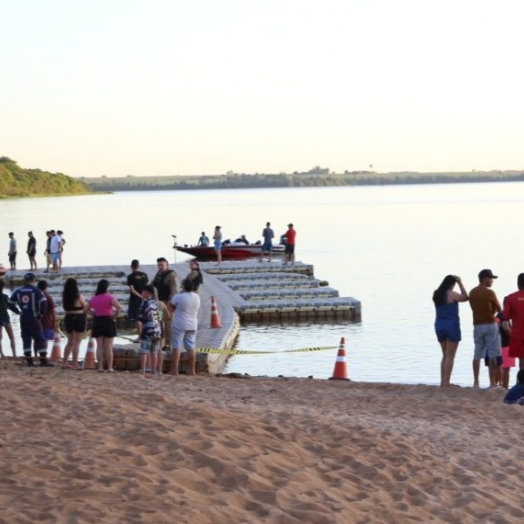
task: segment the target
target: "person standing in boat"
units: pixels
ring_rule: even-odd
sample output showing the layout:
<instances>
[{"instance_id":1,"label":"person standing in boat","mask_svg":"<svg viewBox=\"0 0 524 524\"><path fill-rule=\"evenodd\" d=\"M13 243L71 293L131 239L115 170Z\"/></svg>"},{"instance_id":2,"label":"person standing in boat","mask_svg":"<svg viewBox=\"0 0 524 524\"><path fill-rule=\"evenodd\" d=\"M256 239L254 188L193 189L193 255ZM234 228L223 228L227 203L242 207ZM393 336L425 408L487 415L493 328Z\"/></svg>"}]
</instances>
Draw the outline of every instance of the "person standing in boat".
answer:
<instances>
[{"instance_id":1,"label":"person standing in boat","mask_svg":"<svg viewBox=\"0 0 524 524\"><path fill-rule=\"evenodd\" d=\"M205 232L202 232L197 244L197 246L206 247L210 246L209 245L209 239L206 235Z\"/></svg>"},{"instance_id":2,"label":"person standing in boat","mask_svg":"<svg viewBox=\"0 0 524 524\"><path fill-rule=\"evenodd\" d=\"M442 350L442 356L440 369L441 379L441 387L449 387L456 352L461 338L460 323L458 309L458 303L468 301L468 296L460 278L453 275L447 275L443 280L439 287L434 291L432 299L436 308L435 331L437 338ZM452 291L457 283L460 289L460 293Z\"/></svg>"},{"instance_id":3,"label":"person standing in boat","mask_svg":"<svg viewBox=\"0 0 524 524\"><path fill-rule=\"evenodd\" d=\"M213 237L214 242L214 246L215 252L217 256L217 265L220 266L222 259L221 255L222 243L222 237L221 226L216 226L215 229Z\"/></svg>"},{"instance_id":4,"label":"person standing in boat","mask_svg":"<svg viewBox=\"0 0 524 524\"><path fill-rule=\"evenodd\" d=\"M273 246L272 244L272 240L274 237L274 231L270 226L270 222L266 222L266 227L262 230L263 243L260 256L258 261L262 262L265 254L268 256L268 261L271 262Z\"/></svg>"}]
</instances>

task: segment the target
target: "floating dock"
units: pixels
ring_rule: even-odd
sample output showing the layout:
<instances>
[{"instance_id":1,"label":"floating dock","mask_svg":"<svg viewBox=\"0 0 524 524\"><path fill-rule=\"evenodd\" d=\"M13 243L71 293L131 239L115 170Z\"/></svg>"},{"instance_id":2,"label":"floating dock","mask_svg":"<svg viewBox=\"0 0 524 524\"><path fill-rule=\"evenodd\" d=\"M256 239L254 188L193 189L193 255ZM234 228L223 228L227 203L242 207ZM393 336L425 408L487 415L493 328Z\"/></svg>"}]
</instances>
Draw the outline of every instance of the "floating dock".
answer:
<instances>
[{"instance_id":1,"label":"floating dock","mask_svg":"<svg viewBox=\"0 0 524 524\"><path fill-rule=\"evenodd\" d=\"M256 259L242 261L227 261L218 266L213 262L199 263L205 279L199 291L201 299L197 344L199 348L232 349L241 323L332 322L357 322L361 320L361 302L351 297L340 297L338 291L330 287L327 282L315 278L313 266L299 262L286 266L280 261L260 262ZM45 279L48 283L48 292L56 302L58 319L63 320L64 313L61 302L61 295L65 280L70 277L76 278L81 292L87 300L94 294L99 279L104 278L110 282L109 290L117 299L127 314L129 294L127 275L132 271L126 266L65 267L58 273L35 272L38 280ZM115 344L115 369L139 370L137 351L138 343ZM228 354L197 353L198 372L220 373L224 369ZM28 271L10 271L3 277L12 288L23 284L23 275ZM217 307L222 327L210 328L212 295L216 298ZM125 313L116 320L119 332L134 333L134 326L128 320ZM189 274L188 262L169 265L176 272L179 282ZM156 265L144 265L139 268L152 280L157 270ZM163 353L169 369L171 358L171 352L167 351ZM181 353L181 371L186 369L185 353Z\"/></svg>"}]
</instances>

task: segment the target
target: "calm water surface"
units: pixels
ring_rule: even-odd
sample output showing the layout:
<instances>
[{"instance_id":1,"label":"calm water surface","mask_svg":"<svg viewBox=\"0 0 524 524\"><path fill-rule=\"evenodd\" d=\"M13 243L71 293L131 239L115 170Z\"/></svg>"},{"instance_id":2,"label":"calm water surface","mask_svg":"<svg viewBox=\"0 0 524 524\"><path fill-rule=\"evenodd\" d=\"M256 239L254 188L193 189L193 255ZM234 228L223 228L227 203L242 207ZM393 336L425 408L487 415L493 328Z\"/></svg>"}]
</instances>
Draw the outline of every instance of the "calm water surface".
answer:
<instances>
[{"instance_id":1,"label":"calm water surface","mask_svg":"<svg viewBox=\"0 0 524 524\"><path fill-rule=\"evenodd\" d=\"M277 234L284 233L287 223L293 222L297 231L297 259L314 265L316 277L326 280L344 296L354 296L363 304L362 322L357 324L269 326L244 326L238 344L238 349L278 351L315 346L337 346L341 337L345 337L350 377L355 380L437 384L439 380L440 349L433 333L434 312L430 295L447 273L460 274L468 289L476 285L478 270L489 267L500 276L493 287L500 299L516 289L516 275L524 270L524 262L515 254L514 226L524 220L524 183L505 183L323 188L307 188L168 192L139 192L104 195L2 201L0 209L0 248L4 254L0 261L7 265L7 232L14 231L19 243L19 267L26 267L25 246L27 231L32 230L38 240L38 261L42 264L46 229L63 229L67 243L64 255L64 265L127 264L136 257L144 264L153 264L159 255L173 260L172 235L176 235L179 243L195 243L202 230L210 235L215 225L221 225L225 238L246 234L249 240L258 240L266 221L271 222ZM331 376L336 354L336 349L322 352L234 357L227 370L274 376L279 374L325 378ZM467 304L460 306L463 338L459 347L452 381L464 385L471 384L472 333L470 308ZM188 258L178 253L177 262ZM481 379L487 385L485 373Z\"/></svg>"}]
</instances>

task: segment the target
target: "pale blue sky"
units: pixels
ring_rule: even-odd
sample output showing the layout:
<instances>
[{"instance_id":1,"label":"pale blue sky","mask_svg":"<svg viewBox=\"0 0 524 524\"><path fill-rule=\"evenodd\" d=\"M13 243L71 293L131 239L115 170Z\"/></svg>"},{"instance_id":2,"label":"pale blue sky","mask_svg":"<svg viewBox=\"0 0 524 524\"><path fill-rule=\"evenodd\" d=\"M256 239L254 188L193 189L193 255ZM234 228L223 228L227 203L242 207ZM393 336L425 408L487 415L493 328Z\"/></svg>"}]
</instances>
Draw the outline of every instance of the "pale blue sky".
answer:
<instances>
[{"instance_id":1,"label":"pale blue sky","mask_svg":"<svg viewBox=\"0 0 524 524\"><path fill-rule=\"evenodd\" d=\"M224 173L229 170L249 173L306 170L318 164L336 171L367 169L371 163L376 171L441 171L523 169L524 119L523 39L524 1L518 0L107 0L0 0L0 154L13 158L23 166L63 172L72 176L176 175Z\"/></svg>"}]
</instances>

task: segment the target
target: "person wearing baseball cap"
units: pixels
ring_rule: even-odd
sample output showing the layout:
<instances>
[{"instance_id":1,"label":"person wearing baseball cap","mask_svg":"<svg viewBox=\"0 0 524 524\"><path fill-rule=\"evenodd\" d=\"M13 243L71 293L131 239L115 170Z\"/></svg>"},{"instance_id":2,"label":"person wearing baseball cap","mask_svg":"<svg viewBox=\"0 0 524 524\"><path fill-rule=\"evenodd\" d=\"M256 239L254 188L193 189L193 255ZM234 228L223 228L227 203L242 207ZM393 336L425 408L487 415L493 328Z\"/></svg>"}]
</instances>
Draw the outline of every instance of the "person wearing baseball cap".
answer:
<instances>
[{"instance_id":1,"label":"person wearing baseball cap","mask_svg":"<svg viewBox=\"0 0 524 524\"><path fill-rule=\"evenodd\" d=\"M21 335L22 337L24 355L28 366L34 366L31 347L34 342L35 351L38 351L40 358L40 366L45 367L51 367L54 365L47 360L47 342L44 336L41 320L42 316L46 313L47 305L47 301L43 293L39 288L35 286L36 278L35 273L29 272L24 275L24 285L14 291L9 300L8 305L9 309L20 316Z\"/></svg>"},{"instance_id":2,"label":"person wearing baseball cap","mask_svg":"<svg viewBox=\"0 0 524 524\"><path fill-rule=\"evenodd\" d=\"M469 302L473 314L474 336L474 346L473 368L474 382L473 387L479 387L479 381L480 361L486 356L488 359L488 368L489 372L490 388L496 388L497 368L497 363L498 357L501 357L501 343L497 320L497 315L502 309L495 293L491 288L494 279L499 278L489 269L483 269L478 273L479 285L472 289L469 294Z\"/></svg>"},{"instance_id":3,"label":"person wearing baseball cap","mask_svg":"<svg viewBox=\"0 0 524 524\"><path fill-rule=\"evenodd\" d=\"M288 229L282 236L285 240L285 252L284 250L285 256L284 265L290 264L294 266L295 258L295 247L296 231L292 223L288 223Z\"/></svg>"}]
</instances>

